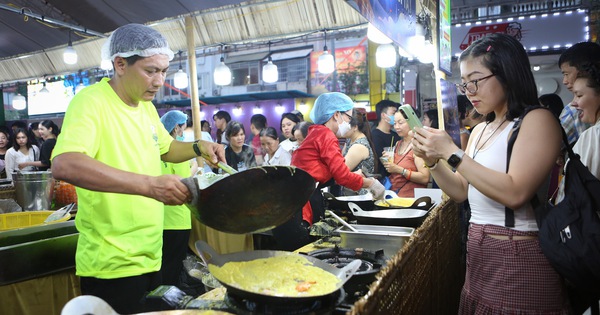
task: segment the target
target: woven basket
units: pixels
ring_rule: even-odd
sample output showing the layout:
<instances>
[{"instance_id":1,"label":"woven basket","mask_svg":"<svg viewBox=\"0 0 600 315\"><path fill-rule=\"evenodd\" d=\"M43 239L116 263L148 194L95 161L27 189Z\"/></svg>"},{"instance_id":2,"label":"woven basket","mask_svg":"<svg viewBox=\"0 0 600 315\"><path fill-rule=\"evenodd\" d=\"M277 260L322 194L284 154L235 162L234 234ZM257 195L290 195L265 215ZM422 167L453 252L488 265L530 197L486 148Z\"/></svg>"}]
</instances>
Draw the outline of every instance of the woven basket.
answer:
<instances>
[{"instance_id":1,"label":"woven basket","mask_svg":"<svg viewBox=\"0 0 600 315\"><path fill-rule=\"evenodd\" d=\"M457 314L461 289L464 282L465 269L462 260L459 207L452 201L446 200L430 212L429 216L397 254L389 260L387 266L380 271L375 282L371 285L368 294L355 303L350 314Z\"/></svg>"}]
</instances>

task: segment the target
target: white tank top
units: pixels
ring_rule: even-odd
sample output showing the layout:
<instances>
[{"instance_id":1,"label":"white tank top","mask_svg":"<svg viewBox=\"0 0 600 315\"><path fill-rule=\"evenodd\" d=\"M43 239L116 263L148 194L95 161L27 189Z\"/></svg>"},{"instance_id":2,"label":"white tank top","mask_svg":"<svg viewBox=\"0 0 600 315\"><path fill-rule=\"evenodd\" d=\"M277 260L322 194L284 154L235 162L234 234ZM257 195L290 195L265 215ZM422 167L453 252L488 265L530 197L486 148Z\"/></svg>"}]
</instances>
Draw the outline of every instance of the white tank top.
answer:
<instances>
[{"instance_id":1,"label":"white tank top","mask_svg":"<svg viewBox=\"0 0 600 315\"><path fill-rule=\"evenodd\" d=\"M477 224L490 224L500 226L505 226L505 206L491 199L484 195L473 186L469 184L468 193L468 197L471 210L471 217L470 222ZM477 152L474 160L484 166L502 173L506 173L506 166L508 139L509 134L515 122L510 122L492 142L489 146ZM515 225L513 229L521 231L537 231L538 229L531 205L528 203L520 209L514 211ZM473 157L475 146L475 141L468 151L469 156Z\"/></svg>"}]
</instances>

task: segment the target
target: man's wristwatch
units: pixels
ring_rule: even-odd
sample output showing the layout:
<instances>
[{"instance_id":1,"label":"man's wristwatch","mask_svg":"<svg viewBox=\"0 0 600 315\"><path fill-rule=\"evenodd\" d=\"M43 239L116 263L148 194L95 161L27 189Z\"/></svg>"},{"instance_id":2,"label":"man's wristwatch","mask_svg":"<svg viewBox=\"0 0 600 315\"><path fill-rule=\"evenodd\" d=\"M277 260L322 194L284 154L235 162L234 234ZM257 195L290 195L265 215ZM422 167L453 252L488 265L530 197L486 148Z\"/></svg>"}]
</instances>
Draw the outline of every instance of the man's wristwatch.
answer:
<instances>
[{"instance_id":1,"label":"man's wristwatch","mask_svg":"<svg viewBox=\"0 0 600 315\"><path fill-rule=\"evenodd\" d=\"M462 161L463 157L465 153L463 150L458 150L458 151L451 155L447 160L448 164L453 168L456 169Z\"/></svg>"}]
</instances>

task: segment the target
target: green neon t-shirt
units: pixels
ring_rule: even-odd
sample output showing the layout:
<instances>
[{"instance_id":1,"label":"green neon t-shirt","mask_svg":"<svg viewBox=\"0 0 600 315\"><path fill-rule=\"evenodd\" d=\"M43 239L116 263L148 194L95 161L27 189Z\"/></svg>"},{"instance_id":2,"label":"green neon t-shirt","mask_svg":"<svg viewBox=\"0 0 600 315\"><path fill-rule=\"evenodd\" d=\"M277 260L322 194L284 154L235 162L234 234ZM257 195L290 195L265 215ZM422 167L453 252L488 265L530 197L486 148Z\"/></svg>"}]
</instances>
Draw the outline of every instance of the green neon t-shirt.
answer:
<instances>
[{"instance_id":1,"label":"green neon t-shirt","mask_svg":"<svg viewBox=\"0 0 600 315\"><path fill-rule=\"evenodd\" d=\"M52 157L68 152L77 152L85 154L109 166L126 171L154 176L161 175L161 155L167 152L173 139L164 128L152 102L140 102L136 108L123 103L109 84L109 79L105 78L100 82L95 84L78 93L70 103L64 119L62 131L57 140ZM108 279L133 276L160 270L164 205L159 201L141 196L91 191L77 187L78 203L78 212L76 218L76 225L80 234L76 254L76 273L80 276L94 277Z\"/></svg>"},{"instance_id":2,"label":"green neon t-shirt","mask_svg":"<svg viewBox=\"0 0 600 315\"><path fill-rule=\"evenodd\" d=\"M183 205L169 206L171 205L164 205L164 230L184 230L191 229L191 213L187 206ZM183 178L191 176L191 172L190 161L179 163L162 162L162 174L173 174L181 176Z\"/></svg>"}]
</instances>

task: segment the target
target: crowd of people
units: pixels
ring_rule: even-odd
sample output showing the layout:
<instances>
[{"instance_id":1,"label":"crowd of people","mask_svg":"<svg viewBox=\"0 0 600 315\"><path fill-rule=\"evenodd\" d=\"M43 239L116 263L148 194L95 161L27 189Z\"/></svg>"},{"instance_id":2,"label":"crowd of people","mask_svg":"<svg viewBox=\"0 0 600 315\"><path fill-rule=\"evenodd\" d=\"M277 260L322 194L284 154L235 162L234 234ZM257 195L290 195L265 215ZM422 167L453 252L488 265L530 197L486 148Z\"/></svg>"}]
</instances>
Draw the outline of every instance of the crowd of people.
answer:
<instances>
[{"instance_id":1,"label":"crowd of people","mask_svg":"<svg viewBox=\"0 0 600 315\"><path fill-rule=\"evenodd\" d=\"M17 121L13 123L10 129L4 127L0 127L0 178L6 178L12 181L15 174L20 171L46 171L50 169L51 165L51 153L56 143L56 139L60 132L60 127L51 120L45 120L40 122L34 122L29 125L22 121Z\"/></svg>"}]
</instances>

